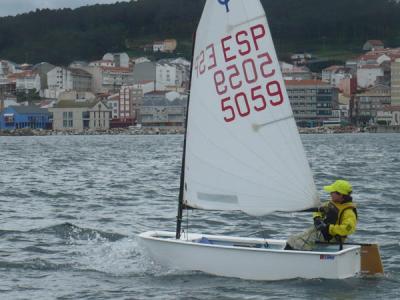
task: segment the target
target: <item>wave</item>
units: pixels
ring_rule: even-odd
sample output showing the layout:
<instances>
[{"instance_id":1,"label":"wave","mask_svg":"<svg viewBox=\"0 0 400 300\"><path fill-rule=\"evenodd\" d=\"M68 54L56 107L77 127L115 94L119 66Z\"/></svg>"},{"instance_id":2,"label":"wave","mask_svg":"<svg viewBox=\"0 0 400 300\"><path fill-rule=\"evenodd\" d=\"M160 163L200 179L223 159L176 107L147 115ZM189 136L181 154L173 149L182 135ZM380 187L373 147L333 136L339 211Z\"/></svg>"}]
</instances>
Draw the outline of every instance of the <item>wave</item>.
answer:
<instances>
[{"instance_id":1,"label":"wave","mask_svg":"<svg viewBox=\"0 0 400 300\"><path fill-rule=\"evenodd\" d=\"M0 261L0 268L9 269L22 269L48 271L52 271L67 270L72 269L72 264L58 264L52 263L46 260L38 258L34 258L36 259L32 259L20 262Z\"/></svg>"},{"instance_id":2,"label":"wave","mask_svg":"<svg viewBox=\"0 0 400 300\"><path fill-rule=\"evenodd\" d=\"M73 224L67 222L60 224L56 225L39 229L34 229L29 231L29 233L33 233L38 234L38 233L54 235L60 238L67 240L96 240L100 239L113 242L125 238L126 236L116 233L110 233L94 229L84 228L79 227Z\"/></svg>"}]
</instances>

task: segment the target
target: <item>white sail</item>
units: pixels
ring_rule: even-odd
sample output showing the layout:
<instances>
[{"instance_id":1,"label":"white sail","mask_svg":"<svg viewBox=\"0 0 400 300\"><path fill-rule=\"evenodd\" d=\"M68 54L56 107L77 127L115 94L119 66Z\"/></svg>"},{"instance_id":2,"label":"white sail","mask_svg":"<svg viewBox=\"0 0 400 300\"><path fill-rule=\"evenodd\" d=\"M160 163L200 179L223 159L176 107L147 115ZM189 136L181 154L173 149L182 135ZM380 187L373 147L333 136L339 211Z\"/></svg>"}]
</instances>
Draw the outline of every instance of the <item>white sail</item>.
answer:
<instances>
[{"instance_id":1,"label":"white sail","mask_svg":"<svg viewBox=\"0 0 400 300\"><path fill-rule=\"evenodd\" d=\"M276 211L296 211L316 206L319 202L318 195L293 116L263 7L258 0L207 0L197 31L195 45L188 122L185 168L184 202L191 207L218 210L241 210L251 215L261 215Z\"/></svg>"}]
</instances>

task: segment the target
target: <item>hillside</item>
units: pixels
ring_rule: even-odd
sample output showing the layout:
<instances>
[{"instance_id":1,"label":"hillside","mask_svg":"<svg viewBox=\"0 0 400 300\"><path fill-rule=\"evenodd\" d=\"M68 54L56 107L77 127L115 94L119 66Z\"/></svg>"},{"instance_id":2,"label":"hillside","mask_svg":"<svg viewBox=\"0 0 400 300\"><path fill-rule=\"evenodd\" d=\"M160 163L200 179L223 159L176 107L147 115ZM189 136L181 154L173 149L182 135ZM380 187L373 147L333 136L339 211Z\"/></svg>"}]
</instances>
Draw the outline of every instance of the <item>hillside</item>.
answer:
<instances>
[{"instance_id":1,"label":"hillside","mask_svg":"<svg viewBox=\"0 0 400 300\"><path fill-rule=\"evenodd\" d=\"M178 54L189 56L191 36L198 22L205 0L140 0L109 5L98 5L82 7L74 10L69 9L53 10L46 9L13 17L0 18L0 59L8 59L19 63L47 61L56 64L66 64L74 60L90 60L97 59L107 52L129 51L133 54L139 55L138 46L150 41L167 38L176 38L179 42ZM269 20L273 36L281 57L292 51L310 51L332 55L349 55L359 50L366 39L381 39L389 46L400 46L400 5L390 0L301 0L262 0Z\"/></svg>"}]
</instances>

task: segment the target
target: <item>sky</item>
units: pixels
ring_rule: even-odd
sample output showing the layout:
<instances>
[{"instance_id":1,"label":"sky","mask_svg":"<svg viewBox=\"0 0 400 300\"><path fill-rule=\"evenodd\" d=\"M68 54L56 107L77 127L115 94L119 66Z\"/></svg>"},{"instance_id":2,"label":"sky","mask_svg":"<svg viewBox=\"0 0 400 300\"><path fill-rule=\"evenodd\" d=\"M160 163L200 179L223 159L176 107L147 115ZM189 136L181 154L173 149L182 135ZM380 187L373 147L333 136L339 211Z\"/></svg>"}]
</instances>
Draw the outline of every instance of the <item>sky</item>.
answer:
<instances>
[{"instance_id":1,"label":"sky","mask_svg":"<svg viewBox=\"0 0 400 300\"><path fill-rule=\"evenodd\" d=\"M69 8L76 8L81 6L99 4L105 4L114 3L118 1L116 0L0 0L0 17L7 16L14 16L18 14L29 12L37 9L50 8L48 9ZM130 0L118 0L120 2L127 2Z\"/></svg>"}]
</instances>

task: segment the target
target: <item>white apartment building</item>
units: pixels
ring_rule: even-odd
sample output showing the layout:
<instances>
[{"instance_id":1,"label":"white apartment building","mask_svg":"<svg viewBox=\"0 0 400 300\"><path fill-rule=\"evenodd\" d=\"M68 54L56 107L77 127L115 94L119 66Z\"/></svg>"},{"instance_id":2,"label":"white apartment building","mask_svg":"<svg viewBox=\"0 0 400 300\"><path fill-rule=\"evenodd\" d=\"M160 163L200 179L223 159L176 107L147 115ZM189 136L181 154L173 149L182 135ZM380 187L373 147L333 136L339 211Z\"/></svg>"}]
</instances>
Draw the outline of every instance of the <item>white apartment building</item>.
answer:
<instances>
[{"instance_id":1,"label":"white apartment building","mask_svg":"<svg viewBox=\"0 0 400 300\"><path fill-rule=\"evenodd\" d=\"M27 71L20 73L16 74L16 89L19 91L24 91L35 90L39 92L41 89L41 80L39 74L34 72L28 71Z\"/></svg>"},{"instance_id":2,"label":"white apartment building","mask_svg":"<svg viewBox=\"0 0 400 300\"><path fill-rule=\"evenodd\" d=\"M83 70L79 69L65 68L60 67L56 67L47 73L48 90L45 94L47 98L57 98L61 92L74 90L77 91L90 91L92 84L92 76L87 72Z\"/></svg>"},{"instance_id":3,"label":"white apartment building","mask_svg":"<svg viewBox=\"0 0 400 300\"><path fill-rule=\"evenodd\" d=\"M156 65L156 90L160 91L171 90L178 90L182 87L183 83L189 81L189 67L186 65L173 63L167 60L161 60Z\"/></svg>"}]
</instances>

